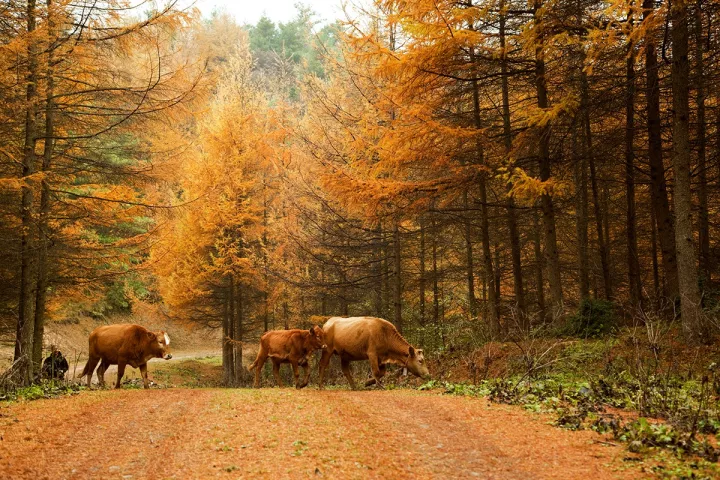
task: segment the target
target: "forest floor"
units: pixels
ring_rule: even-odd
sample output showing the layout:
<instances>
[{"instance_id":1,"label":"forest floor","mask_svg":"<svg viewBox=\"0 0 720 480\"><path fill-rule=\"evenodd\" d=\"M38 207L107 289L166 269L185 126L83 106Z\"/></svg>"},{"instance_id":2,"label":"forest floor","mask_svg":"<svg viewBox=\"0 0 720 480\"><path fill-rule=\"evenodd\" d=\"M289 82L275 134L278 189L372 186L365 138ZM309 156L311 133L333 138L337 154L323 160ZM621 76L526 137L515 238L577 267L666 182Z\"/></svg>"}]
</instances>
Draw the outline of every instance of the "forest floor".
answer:
<instances>
[{"instance_id":1,"label":"forest floor","mask_svg":"<svg viewBox=\"0 0 720 480\"><path fill-rule=\"evenodd\" d=\"M543 415L531 415L516 407L492 404L486 400L410 390L366 391L296 389L196 389L174 388L143 390L132 389L87 391L75 396L10 404L0 407L0 478L76 478L160 479L179 478L435 478L560 479L583 478L647 478L632 455L592 431L572 432L553 427Z\"/></svg>"}]
</instances>

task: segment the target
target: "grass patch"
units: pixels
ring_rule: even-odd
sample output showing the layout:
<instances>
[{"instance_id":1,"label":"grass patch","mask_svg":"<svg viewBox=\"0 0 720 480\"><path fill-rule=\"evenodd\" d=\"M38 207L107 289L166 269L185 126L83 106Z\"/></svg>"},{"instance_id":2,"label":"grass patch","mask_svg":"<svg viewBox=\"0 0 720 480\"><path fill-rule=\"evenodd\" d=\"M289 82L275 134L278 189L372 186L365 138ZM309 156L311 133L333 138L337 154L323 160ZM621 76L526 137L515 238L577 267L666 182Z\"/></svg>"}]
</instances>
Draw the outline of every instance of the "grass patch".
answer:
<instances>
[{"instance_id":1,"label":"grass patch","mask_svg":"<svg viewBox=\"0 0 720 480\"><path fill-rule=\"evenodd\" d=\"M5 391L0 394L0 401L10 402L19 401L29 401L41 399L46 399L78 394L81 391L87 388L79 384L65 381L49 380L26 387L22 387Z\"/></svg>"},{"instance_id":2,"label":"grass patch","mask_svg":"<svg viewBox=\"0 0 720 480\"><path fill-rule=\"evenodd\" d=\"M151 373L157 383L165 385L192 388L215 387L222 386L222 377L223 373L220 357L211 356L207 357L194 359L186 359L176 362L168 362L158 363L153 369Z\"/></svg>"}]
</instances>

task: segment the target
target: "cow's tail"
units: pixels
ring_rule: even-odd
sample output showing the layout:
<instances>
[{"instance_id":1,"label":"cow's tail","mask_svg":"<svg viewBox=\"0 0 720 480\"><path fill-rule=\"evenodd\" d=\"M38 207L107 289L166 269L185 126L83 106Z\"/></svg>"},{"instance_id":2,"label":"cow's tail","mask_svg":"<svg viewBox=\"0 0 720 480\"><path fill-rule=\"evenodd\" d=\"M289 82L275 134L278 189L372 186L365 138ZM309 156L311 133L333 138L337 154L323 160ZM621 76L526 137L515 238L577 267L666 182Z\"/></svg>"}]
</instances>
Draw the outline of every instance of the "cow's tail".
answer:
<instances>
[{"instance_id":1,"label":"cow's tail","mask_svg":"<svg viewBox=\"0 0 720 480\"><path fill-rule=\"evenodd\" d=\"M85 365L80 375L76 375L75 379L76 378L79 379L84 377L90 373L89 371L88 373L90 362L90 360L88 360Z\"/></svg>"},{"instance_id":2,"label":"cow's tail","mask_svg":"<svg viewBox=\"0 0 720 480\"><path fill-rule=\"evenodd\" d=\"M257 358L248 368L249 371L251 371L257 367Z\"/></svg>"}]
</instances>

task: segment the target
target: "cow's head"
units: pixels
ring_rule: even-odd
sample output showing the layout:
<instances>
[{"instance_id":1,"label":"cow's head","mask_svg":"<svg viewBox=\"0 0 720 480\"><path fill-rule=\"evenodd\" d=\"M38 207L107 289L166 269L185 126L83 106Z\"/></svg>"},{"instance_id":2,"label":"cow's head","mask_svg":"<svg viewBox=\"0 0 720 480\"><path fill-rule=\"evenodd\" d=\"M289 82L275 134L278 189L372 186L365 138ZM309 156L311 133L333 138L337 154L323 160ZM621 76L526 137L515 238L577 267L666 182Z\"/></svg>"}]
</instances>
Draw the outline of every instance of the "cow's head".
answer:
<instances>
[{"instance_id":1,"label":"cow's head","mask_svg":"<svg viewBox=\"0 0 720 480\"><path fill-rule=\"evenodd\" d=\"M313 350L326 348L325 339L325 334L323 329L319 326L315 325L309 329L310 337L309 335L310 340L309 347Z\"/></svg>"},{"instance_id":2,"label":"cow's head","mask_svg":"<svg viewBox=\"0 0 720 480\"><path fill-rule=\"evenodd\" d=\"M430 376L429 371L425 362L423 351L422 349L415 349L412 345L409 348L409 356L406 365L405 365L408 370L415 375L422 378L426 378Z\"/></svg>"},{"instance_id":3,"label":"cow's head","mask_svg":"<svg viewBox=\"0 0 720 480\"><path fill-rule=\"evenodd\" d=\"M148 339L150 343L150 351L157 358L163 358L167 360L172 358L169 347L170 339L166 332L162 331L157 332L147 332Z\"/></svg>"}]
</instances>

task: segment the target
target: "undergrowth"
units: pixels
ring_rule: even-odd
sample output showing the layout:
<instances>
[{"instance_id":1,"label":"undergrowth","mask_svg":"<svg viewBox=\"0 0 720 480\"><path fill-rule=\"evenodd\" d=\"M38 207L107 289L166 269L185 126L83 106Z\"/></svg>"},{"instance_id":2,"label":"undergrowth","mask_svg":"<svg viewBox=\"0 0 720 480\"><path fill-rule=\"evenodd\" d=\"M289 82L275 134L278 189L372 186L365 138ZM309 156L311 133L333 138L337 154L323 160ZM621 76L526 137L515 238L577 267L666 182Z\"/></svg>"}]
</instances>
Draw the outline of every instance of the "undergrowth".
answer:
<instances>
[{"instance_id":1,"label":"undergrowth","mask_svg":"<svg viewBox=\"0 0 720 480\"><path fill-rule=\"evenodd\" d=\"M79 384L71 382L54 380L48 380L25 387L10 389L0 392L0 401L28 401L42 399L56 398L69 395L74 395L87 388Z\"/></svg>"},{"instance_id":2,"label":"undergrowth","mask_svg":"<svg viewBox=\"0 0 720 480\"><path fill-rule=\"evenodd\" d=\"M578 329L577 335L585 338L535 336L504 343L489 343L463 356L451 361L452 367L445 370L455 381L432 380L422 385L421 390L440 389L444 394L482 396L494 402L521 406L528 411L550 414L558 427L574 430L587 429L610 435L613 442L623 443L630 453L648 461L653 472L664 478L720 478L720 374L718 368L720 353L714 346L698 347L684 346L671 325L649 317L636 327L618 331L612 336L603 337L599 325L611 324L606 319L585 323L586 329ZM464 365L467 369L464 383L458 375Z\"/></svg>"}]
</instances>

